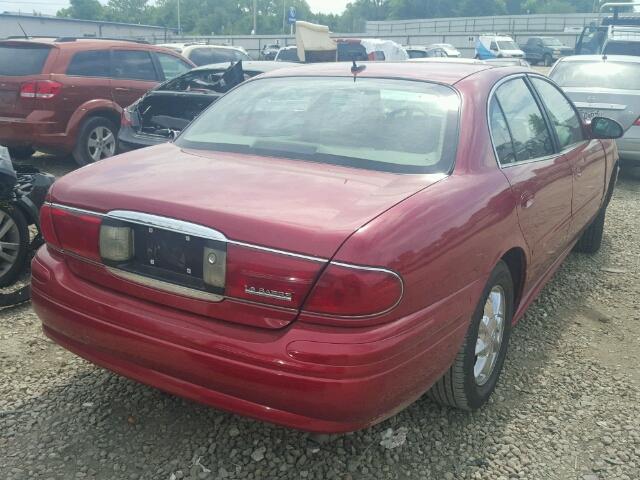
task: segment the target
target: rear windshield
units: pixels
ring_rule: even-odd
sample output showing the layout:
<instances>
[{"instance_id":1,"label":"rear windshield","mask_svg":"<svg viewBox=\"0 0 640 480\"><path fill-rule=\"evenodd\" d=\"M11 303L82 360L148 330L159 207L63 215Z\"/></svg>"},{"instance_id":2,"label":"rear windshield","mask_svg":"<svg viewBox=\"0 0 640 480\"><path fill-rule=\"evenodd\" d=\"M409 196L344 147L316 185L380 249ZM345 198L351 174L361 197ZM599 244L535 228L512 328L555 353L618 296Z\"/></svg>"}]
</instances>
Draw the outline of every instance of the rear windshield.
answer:
<instances>
[{"instance_id":1,"label":"rear windshield","mask_svg":"<svg viewBox=\"0 0 640 480\"><path fill-rule=\"evenodd\" d=\"M50 51L50 48L46 46L34 46L30 45L20 46L8 46L0 45L0 75L5 76L21 76L32 75L41 73L45 62Z\"/></svg>"},{"instance_id":2,"label":"rear windshield","mask_svg":"<svg viewBox=\"0 0 640 480\"><path fill-rule=\"evenodd\" d=\"M232 49L199 48L198 48L196 48L189 53L189 59L198 66L207 65L209 64L233 62L240 60L252 60L249 56L240 51Z\"/></svg>"},{"instance_id":3,"label":"rear windshield","mask_svg":"<svg viewBox=\"0 0 640 480\"><path fill-rule=\"evenodd\" d=\"M456 151L459 108L459 98L451 88L426 82L365 78L315 78L288 77L263 79L246 83L224 96L198 117L176 142L181 147L210 150L227 151L288 158L400 173L446 173L452 168Z\"/></svg>"},{"instance_id":4,"label":"rear windshield","mask_svg":"<svg viewBox=\"0 0 640 480\"><path fill-rule=\"evenodd\" d=\"M549 76L562 87L607 88L611 89L634 90L640 90L640 63L627 63L612 61L579 61L575 62L559 62Z\"/></svg>"},{"instance_id":5,"label":"rear windshield","mask_svg":"<svg viewBox=\"0 0 640 480\"><path fill-rule=\"evenodd\" d=\"M607 43L604 47L603 54L612 55L621 55L640 56L640 41L612 41Z\"/></svg>"},{"instance_id":6,"label":"rear windshield","mask_svg":"<svg viewBox=\"0 0 640 480\"><path fill-rule=\"evenodd\" d=\"M288 49L283 49L278 52L276 60L280 61L299 62L298 51L297 53L297 48L292 48Z\"/></svg>"}]
</instances>

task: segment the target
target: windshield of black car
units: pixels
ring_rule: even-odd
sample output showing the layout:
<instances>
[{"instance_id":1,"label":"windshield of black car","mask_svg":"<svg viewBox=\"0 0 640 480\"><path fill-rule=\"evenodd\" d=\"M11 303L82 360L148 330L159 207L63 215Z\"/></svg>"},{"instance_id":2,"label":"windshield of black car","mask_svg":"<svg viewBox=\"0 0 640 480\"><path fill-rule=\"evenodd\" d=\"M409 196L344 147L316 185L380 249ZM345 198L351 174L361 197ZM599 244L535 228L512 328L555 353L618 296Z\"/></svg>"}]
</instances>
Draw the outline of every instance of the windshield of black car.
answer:
<instances>
[{"instance_id":1,"label":"windshield of black car","mask_svg":"<svg viewBox=\"0 0 640 480\"><path fill-rule=\"evenodd\" d=\"M550 74L550 78L563 87L620 89L623 90L640 90L640 63L630 62L602 61L576 61L574 62L559 62Z\"/></svg>"},{"instance_id":2,"label":"windshield of black car","mask_svg":"<svg viewBox=\"0 0 640 480\"><path fill-rule=\"evenodd\" d=\"M515 42L511 41L497 41L497 44L500 50L519 50L519 47Z\"/></svg>"},{"instance_id":3,"label":"windshield of black car","mask_svg":"<svg viewBox=\"0 0 640 480\"><path fill-rule=\"evenodd\" d=\"M426 82L388 79L344 77L285 77L262 79L246 83L224 96L198 117L175 142L183 148L230 151L267 156L274 156L401 173L444 173L451 169L455 156L460 98L450 87Z\"/></svg>"}]
</instances>

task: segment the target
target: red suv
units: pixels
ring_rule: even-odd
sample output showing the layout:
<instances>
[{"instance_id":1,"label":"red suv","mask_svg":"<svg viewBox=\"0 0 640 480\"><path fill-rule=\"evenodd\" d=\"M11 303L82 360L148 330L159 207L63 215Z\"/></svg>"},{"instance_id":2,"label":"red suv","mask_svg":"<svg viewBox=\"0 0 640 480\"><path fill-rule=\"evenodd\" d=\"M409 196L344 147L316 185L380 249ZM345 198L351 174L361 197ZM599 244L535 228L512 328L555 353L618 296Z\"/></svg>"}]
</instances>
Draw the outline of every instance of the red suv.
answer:
<instances>
[{"instance_id":1,"label":"red suv","mask_svg":"<svg viewBox=\"0 0 640 480\"><path fill-rule=\"evenodd\" d=\"M100 39L52 38L0 41L0 143L9 147L12 155L17 158L30 156L35 149L58 154L72 154L78 164L83 165L111 156L116 152L117 133L123 108L133 103L148 90L160 82L191 69L195 65L173 51L152 45L129 41Z\"/></svg>"}]
</instances>

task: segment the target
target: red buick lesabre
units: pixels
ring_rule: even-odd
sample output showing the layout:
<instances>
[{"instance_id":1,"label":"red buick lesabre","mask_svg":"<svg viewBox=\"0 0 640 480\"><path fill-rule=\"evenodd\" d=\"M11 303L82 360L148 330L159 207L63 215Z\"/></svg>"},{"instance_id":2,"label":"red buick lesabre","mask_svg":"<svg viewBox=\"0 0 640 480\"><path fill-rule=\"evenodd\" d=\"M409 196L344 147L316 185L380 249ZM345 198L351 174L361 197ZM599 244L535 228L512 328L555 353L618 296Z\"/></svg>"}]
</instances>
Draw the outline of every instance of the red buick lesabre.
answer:
<instances>
[{"instance_id":1,"label":"red buick lesabre","mask_svg":"<svg viewBox=\"0 0 640 480\"><path fill-rule=\"evenodd\" d=\"M552 81L527 69L471 64L371 63L354 68L349 64L325 64L273 72L237 87L200 115L173 143L133 152L80 169L55 183L40 216L46 242L33 261L33 303L47 335L66 348L96 364L159 389L240 414L308 431L338 432L362 429L394 414L428 391L440 403L466 409L482 407L494 389L503 365L511 329L571 249L594 253L601 244L605 212L616 178L618 156L613 139L622 133L619 124L601 117L584 126L573 105Z\"/></svg>"}]
</instances>

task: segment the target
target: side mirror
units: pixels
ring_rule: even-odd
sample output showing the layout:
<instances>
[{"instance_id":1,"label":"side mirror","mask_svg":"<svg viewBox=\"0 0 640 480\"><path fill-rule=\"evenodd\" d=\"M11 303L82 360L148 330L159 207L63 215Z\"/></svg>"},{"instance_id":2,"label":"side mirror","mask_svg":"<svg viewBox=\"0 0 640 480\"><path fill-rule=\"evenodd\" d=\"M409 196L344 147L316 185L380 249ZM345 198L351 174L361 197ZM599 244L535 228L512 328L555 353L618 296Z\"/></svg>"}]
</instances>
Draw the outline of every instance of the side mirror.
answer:
<instances>
[{"instance_id":1,"label":"side mirror","mask_svg":"<svg viewBox=\"0 0 640 480\"><path fill-rule=\"evenodd\" d=\"M591 138L598 139L617 139L622 137L624 133L623 127L616 121L605 117L595 117L590 121L589 127L591 134Z\"/></svg>"}]
</instances>

